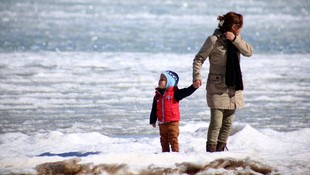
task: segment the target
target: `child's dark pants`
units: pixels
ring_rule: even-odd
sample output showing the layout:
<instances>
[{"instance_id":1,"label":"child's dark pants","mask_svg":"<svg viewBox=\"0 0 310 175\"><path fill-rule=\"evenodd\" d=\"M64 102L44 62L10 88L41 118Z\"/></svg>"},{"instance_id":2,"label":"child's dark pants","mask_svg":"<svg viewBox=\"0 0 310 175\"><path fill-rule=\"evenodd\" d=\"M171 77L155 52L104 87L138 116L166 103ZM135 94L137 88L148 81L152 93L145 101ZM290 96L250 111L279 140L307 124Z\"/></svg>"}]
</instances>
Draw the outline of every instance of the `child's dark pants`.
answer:
<instances>
[{"instance_id":1,"label":"child's dark pants","mask_svg":"<svg viewBox=\"0 0 310 175\"><path fill-rule=\"evenodd\" d=\"M170 152L170 148L169 145L171 145L171 148L173 152L179 152L178 136L179 134L179 122L177 121L174 121L170 122L166 122L162 124L159 124L161 146L162 146L162 152Z\"/></svg>"}]
</instances>

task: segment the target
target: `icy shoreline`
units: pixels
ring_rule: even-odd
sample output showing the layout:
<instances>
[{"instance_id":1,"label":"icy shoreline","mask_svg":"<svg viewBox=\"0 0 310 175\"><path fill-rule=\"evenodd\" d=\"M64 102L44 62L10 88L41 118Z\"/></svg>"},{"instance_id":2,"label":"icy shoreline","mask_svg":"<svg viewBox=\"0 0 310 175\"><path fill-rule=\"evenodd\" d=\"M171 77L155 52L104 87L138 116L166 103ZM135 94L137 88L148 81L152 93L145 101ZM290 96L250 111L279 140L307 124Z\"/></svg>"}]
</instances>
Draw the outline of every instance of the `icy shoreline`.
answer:
<instances>
[{"instance_id":1,"label":"icy shoreline","mask_svg":"<svg viewBox=\"0 0 310 175\"><path fill-rule=\"evenodd\" d=\"M310 150L309 145L310 129L303 129L291 132L279 132L269 129L257 130L246 124L242 124L234 123L228 144L229 148L227 152L205 153L205 133L207 128L199 126L203 124L181 126L181 134L179 138L180 146L180 153L161 153L160 148L159 137L147 136L136 138L110 137L97 133L84 133L66 134L58 132L53 132L47 135L41 134L30 136L15 133L1 134L0 156L0 174L34 174L39 173L44 174L51 171L61 171L56 168L60 166L63 172L66 166L72 167L74 171L88 173L95 171L99 171L103 174L107 174L106 171L113 171L113 174L137 174L146 173L162 174L167 171L176 174L186 173L188 171L197 171L197 174L233 174L237 173L264 174L268 171L272 174L310 174ZM257 166L262 167L263 170L257 170ZM74 165L67 165L68 162Z\"/></svg>"}]
</instances>

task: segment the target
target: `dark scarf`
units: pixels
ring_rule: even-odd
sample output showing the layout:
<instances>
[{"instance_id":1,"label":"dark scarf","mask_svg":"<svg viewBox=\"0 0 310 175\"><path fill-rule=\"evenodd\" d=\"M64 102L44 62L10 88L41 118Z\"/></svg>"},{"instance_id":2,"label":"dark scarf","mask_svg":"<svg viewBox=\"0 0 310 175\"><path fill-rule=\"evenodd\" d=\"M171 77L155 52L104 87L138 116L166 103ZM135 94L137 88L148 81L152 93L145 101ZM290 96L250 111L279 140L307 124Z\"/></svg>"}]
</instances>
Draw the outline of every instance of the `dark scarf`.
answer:
<instances>
[{"instance_id":1,"label":"dark scarf","mask_svg":"<svg viewBox=\"0 0 310 175\"><path fill-rule=\"evenodd\" d=\"M238 54L238 50L234 44L229 40L226 40L227 44L227 58L226 69L225 82L228 88L229 87L235 87L235 90L243 90L243 84L241 72L239 59Z\"/></svg>"}]
</instances>

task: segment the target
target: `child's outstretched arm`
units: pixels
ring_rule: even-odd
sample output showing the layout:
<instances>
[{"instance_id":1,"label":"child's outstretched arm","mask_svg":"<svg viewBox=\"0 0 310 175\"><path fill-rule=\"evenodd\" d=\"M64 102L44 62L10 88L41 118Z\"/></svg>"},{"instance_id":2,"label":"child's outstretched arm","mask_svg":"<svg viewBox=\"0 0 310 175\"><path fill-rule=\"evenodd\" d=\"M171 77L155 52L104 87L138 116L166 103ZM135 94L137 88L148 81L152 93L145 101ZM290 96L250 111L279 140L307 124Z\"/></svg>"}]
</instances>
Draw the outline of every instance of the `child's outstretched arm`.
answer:
<instances>
[{"instance_id":1,"label":"child's outstretched arm","mask_svg":"<svg viewBox=\"0 0 310 175\"><path fill-rule=\"evenodd\" d=\"M199 85L198 85L194 83L195 84L193 84L187 88L180 89L178 90L174 93L174 99L177 101L179 101L188 96L189 96L198 89Z\"/></svg>"},{"instance_id":2,"label":"child's outstretched arm","mask_svg":"<svg viewBox=\"0 0 310 175\"><path fill-rule=\"evenodd\" d=\"M157 102L155 98L155 96L153 100L152 108L150 116L150 124L154 127L156 127L156 123L157 119L158 118L156 113L157 109Z\"/></svg>"}]
</instances>

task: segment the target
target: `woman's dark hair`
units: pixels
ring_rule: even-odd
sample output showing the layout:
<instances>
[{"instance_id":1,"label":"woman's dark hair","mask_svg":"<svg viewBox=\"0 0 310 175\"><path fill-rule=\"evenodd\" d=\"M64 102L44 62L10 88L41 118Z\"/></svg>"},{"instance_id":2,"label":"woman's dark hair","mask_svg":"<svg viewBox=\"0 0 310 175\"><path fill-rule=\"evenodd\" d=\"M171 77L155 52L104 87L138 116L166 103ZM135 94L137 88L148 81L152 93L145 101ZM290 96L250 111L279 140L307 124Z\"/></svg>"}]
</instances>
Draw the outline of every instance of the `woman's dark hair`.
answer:
<instances>
[{"instance_id":1,"label":"woman's dark hair","mask_svg":"<svg viewBox=\"0 0 310 175\"><path fill-rule=\"evenodd\" d=\"M217 20L218 19L220 21L218 26L221 32L224 33L230 30L233 25L237 25L238 27L239 28L243 26L243 16L234 12L228 12L228 13L222 16L218 16Z\"/></svg>"}]
</instances>

